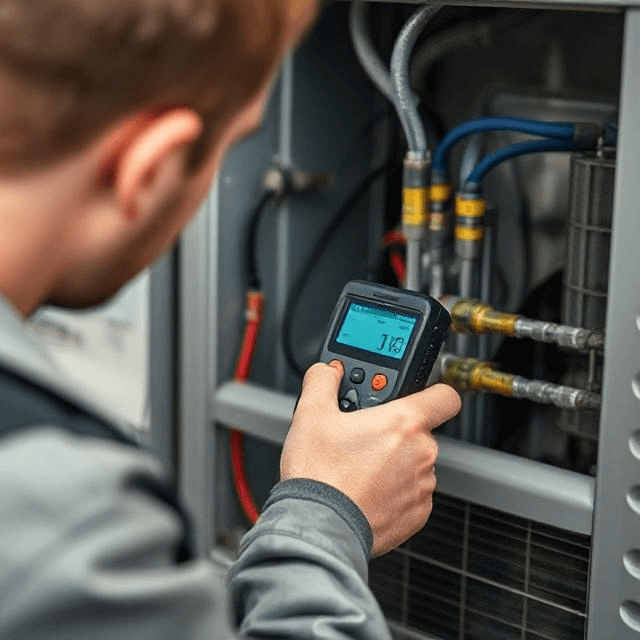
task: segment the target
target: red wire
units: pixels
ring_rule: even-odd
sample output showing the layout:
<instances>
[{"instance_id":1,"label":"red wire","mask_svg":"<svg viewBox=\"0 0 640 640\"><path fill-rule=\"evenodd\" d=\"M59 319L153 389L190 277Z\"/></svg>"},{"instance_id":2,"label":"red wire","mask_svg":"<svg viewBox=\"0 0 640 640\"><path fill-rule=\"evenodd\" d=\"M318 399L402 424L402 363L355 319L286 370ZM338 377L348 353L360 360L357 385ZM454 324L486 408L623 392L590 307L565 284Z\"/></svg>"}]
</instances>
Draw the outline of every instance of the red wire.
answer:
<instances>
[{"instance_id":1,"label":"red wire","mask_svg":"<svg viewBox=\"0 0 640 640\"><path fill-rule=\"evenodd\" d=\"M237 382L245 382L249 376L263 314L264 302L264 294L257 291L248 291L246 301L246 326L234 377ZM242 510L249 522L253 525L258 520L259 512L251 491L246 473L243 446L243 434L236 430L231 430L230 437L232 472L236 491Z\"/></svg>"},{"instance_id":2,"label":"red wire","mask_svg":"<svg viewBox=\"0 0 640 640\"><path fill-rule=\"evenodd\" d=\"M239 431L233 429L230 433L232 469L235 489L244 514L252 526L256 523L259 517L259 511L252 494L249 485L245 467L243 449L243 434Z\"/></svg>"},{"instance_id":3,"label":"red wire","mask_svg":"<svg viewBox=\"0 0 640 640\"><path fill-rule=\"evenodd\" d=\"M245 328L245 332L242 346L236 367L235 376L235 381L239 382L243 382L248 379L252 363L260 327L260 321L248 320Z\"/></svg>"},{"instance_id":4,"label":"red wire","mask_svg":"<svg viewBox=\"0 0 640 640\"><path fill-rule=\"evenodd\" d=\"M406 264L402 255L399 251L391 249L390 254L390 265L396 277L400 283L403 283L406 277ZM404 245L406 242L405 236L401 231L391 230L384 234L383 245L386 247L392 247L396 245Z\"/></svg>"},{"instance_id":5,"label":"red wire","mask_svg":"<svg viewBox=\"0 0 640 640\"><path fill-rule=\"evenodd\" d=\"M401 232L393 230L389 230L385 235L383 241L383 245L386 247L396 244L400 244L405 245L406 241L404 234Z\"/></svg>"},{"instance_id":6,"label":"red wire","mask_svg":"<svg viewBox=\"0 0 640 640\"><path fill-rule=\"evenodd\" d=\"M396 277L400 283L404 283L406 276L406 264L404 259L401 254L397 251L391 249L390 256L390 261L391 267Z\"/></svg>"}]
</instances>

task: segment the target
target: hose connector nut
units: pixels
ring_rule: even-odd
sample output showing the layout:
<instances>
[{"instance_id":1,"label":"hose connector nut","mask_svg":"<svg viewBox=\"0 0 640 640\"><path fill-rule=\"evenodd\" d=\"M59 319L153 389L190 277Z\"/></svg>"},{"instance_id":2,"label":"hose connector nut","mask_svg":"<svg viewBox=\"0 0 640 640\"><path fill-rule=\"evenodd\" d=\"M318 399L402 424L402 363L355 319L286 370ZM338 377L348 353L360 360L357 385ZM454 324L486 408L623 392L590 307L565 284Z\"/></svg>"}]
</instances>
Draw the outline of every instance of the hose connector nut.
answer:
<instances>
[{"instance_id":1,"label":"hose connector nut","mask_svg":"<svg viewBox=\"0 0 640 640\"><path fill-rule=\"evenodd\" d=\"M426 159L414 159L406 156L403 167L403 190L402 223L405 230L412 228L420 228L426 230L428 220L429 202L429 195L430 161Z\"/></svg>"},{"instance_id":2,"label":"hose connector nut","mask_svg":"<svg viewBox=\"0 0 640 640\"><path fill-rule=\"evenodd\" d=\"M430 190L430 198L432 203L436 202L445 204L451 199L453 191L451 184L432 184Z\"/></svg>"},{"instance_id":3,"label":"hose connector nut","mask_svg":"<svg viewBox=\"0 0 640 640\"><path fill-rule=\"evenodd\" d=\"M475 194L460 194L456 197L455 208L456 220L454 233L456 241L456 252L462 259L476 259L480 254L485 233L485 215L487 207L486 200Z\"/></svg>"},{"instance_id":4,"label":"hose connector nut","mask_svg":"<svg viewBox=\"0 0 640 640\"><path fill-rule=\"evenodd\" d=\"M596 147L602 138L604 133L604 129L601 125L594 123L577 123L575 126L575 131L573 141L579 146L587 148L592 148Z\"/></svg>"},{"instance_id":5,"label":"hose connector nut","mask_svg":"<svg viewBox=\"0 0 640 640\"><path fill-rule=\"evenodd\" d=\"M498 333L507 336L515 336L515 325L520 316L497 311L489 305L469 299L461 299L454 303L450 311L454 330L461 333L468 332L480 335L490 332Z\"/></svg>"}]
</instances>

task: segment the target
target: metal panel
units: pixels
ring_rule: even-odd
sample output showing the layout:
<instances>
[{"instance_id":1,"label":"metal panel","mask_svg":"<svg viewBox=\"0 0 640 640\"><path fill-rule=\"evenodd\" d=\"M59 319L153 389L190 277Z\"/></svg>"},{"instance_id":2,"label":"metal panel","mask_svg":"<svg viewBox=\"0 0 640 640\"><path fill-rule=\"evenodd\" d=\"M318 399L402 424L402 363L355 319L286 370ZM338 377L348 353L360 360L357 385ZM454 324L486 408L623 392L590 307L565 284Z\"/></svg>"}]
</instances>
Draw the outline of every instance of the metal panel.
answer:
<instances>
[{"instance_id":1,"label":"metal panel","mask_svg":"<svg viewBox=\"0 0 640 640\"><path fill-rule=\"evenodd\" d=\"M176 402L176 349L177 345L176 324L177 311L176 300L176 277L177 255L175 251L170 251L152 267L150 279L149 322L149 363L150 443L151 447L167 468L175 468Z\"/></svg>"},{"instance_id":2,"label":"metal panel","mask_svg":"<svg viewBox=\"0 0 640 640\"><path fill-rule=\"evenodd\" d=\"M640 93L640 11L632 10L626 16L619 139L610 267L603 394L594 521L588 636L589 640L613 639L617 640L636 639L640 636L640 568L637 549L640 545L640 503L638 499L640 480L640 434L639 428L640 402L640 218L639 214L640 192L638 169L640 162L640 127L638 123L638 97Z\"/></svg>"},{"instance_id":3,"label":"metal panel","mask_svg":"<svg viewBox=\"0 0 640 640\"><path fill-rule=\"evenodd\" d=\"M179 458L179 486L183 497L195 518L197 548L202 553L208 552L212 545L213 531L213 509L214 447L215 431L212 427L210 393L215 381L214 370L216 343L216 332L210 329L216 318L210 314L210 300L216 299L217 268L215 262L209 260L210 234L217 220L217 190L215 186L207 201L184 234L180 244L180 301L179 330L180 350L179 373L180 377L179 414L180 443Z\"/></svg>"},{"instance_id":4,"label":"metal panel","mask_svg":"<svg viewBox=\"0 0 640 640\"><path fill-rule=\"evenodd\" d=\"M591 530L594 482L593 478L511 455L466 443L441 435L438 439L440 452L437 465L438 489L449 495L518 516L579 533L588 534ZM215 399L218 419L255 436L276 443L282 443L288 430L296 398L251 384L226 383L216 392Z\"/></svg>"}]
</instances>

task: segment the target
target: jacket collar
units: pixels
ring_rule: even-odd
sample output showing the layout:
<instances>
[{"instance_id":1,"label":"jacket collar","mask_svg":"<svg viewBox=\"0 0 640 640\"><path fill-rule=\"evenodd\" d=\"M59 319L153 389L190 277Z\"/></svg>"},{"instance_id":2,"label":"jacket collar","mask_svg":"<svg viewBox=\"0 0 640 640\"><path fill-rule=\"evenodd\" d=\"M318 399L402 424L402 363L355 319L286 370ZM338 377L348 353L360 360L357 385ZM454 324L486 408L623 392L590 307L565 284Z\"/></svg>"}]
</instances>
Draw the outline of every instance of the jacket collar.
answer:
<instances>
[{"instance_id":1,"label":"jacket collar","mask_svg":"<svg viewBox=\"0 0 640 640\"><path fill-rule=\"evenodd\" d=\"M0 296L0 366L38 384L52 394L116 426L131 436L133 429L124 423L121 417L114 415L112 411L87 392L78 390L53 360L33 335L25 322L4 297Z\"/></svg>"}]
</instances>

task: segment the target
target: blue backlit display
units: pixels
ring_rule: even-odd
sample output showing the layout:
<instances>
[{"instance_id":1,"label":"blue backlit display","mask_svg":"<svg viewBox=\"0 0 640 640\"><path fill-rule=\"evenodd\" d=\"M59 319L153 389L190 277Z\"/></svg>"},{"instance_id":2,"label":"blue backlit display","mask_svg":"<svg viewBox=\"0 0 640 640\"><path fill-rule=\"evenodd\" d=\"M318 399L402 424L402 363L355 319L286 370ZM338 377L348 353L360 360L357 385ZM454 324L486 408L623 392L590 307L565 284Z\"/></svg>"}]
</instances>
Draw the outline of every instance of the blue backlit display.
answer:
<instances>
[{"instance_id":1,"label":"blue backlit display","mask_svg":"<svg viewBox=\"0 0 640 640\"><path fill-rule=\"evenodd\" d=\"M416 322L416 318L390 310L380 308L359 303L351 302L335 340L338 343L399 360L403 357Z\"/></svg>"}]
</instances>

